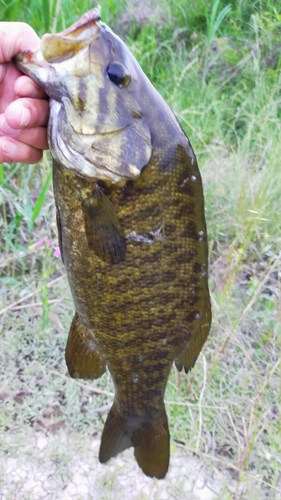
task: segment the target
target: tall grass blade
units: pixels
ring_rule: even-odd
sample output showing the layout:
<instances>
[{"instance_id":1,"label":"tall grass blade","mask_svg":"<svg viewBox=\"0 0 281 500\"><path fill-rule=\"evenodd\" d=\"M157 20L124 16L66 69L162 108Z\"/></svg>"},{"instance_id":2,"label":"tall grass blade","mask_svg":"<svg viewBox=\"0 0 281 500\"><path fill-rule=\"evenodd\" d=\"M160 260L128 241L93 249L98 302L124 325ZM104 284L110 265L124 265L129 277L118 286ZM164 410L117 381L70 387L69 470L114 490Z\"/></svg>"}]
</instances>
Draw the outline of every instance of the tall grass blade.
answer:
<instances>
[{"instance_id":1,"label":"tall grass blade","mask_svg":"<svg viewBox=\"0 0 281 500\"><path fill-rule=\"evenodd\" d=\"M44 24L45 32L49 32L50 20L50 11L49 0L42 0L42 8Z\"/></svg>"},{"instance_id":2,"label":"tall grass blade","mask_svg":"<svg viewBox=\"0 0 281 500\"><path fill-rule=\"evenodd\" d=\"M211 16L210 20L207 19L207 38L210 44L210 41L213 37L213 29L215 22L215 18L216 14L220 1L221 0L215 0L212 7Z\"/></svg>"},{"instance_id":3,"label":"tall grass blade","mask_svg":"<svg viewBox=\"0 0 281 500\"><path fill-rule=\"evenodd\" d=\"M102 21L106 23L104 24L108 24L109 22L109 14L110 4L110 0L103 0L101 1L100 12Z\"/></svg>"},{"instance_id":4,"label":"tall grass blade","mask_svg":"<svg viewBox=\"0 0 281 500\"><path fill-rule=\"evenodd\" d=\"M214 37L220 26L223 21L228 14L231 10L231 5L227 4L219 14L214 24L213 29L213 37Z\"/></svg>"},{"instance_id":5,"label":"tall grass blade","mask_svg":"<svg viewBox=\"0 0 281 500\"><path fill-rule=\"evenodd\" d=\"M4 182L4 168L3 164L0 164L0 184L3 184Z\"/></svg>"},{"instance_id":6,"label":"tall grass blade","mask_svg":"<svg viewBox=\"0 0 281 500\"><path fill-rule=\"evenodd\" d=\"M44 185L34 205L33 210L32 217L32 221L35 222L35 221L39 215L42 208L44 204L46 196L52 177L52 171L50 171L48 175Z\"/></svg>"},{"instance_id":7,"label":"tall grass blade","mask_svg":"<svg viewBox=\"0 0 281 500\"><path fill-rule=\"evenodd\" d=\"M229 4L224 7L217 16L217 12L220 4L220 0L215 0L213 4L210 18L206 15L207 27L207 47L205 57L205 61L203 75L203 81L205 82L209 67L209 61L210 51L213 39L214 39L219 28L225 18L231 10L231 5Z\"/></svg>"},{"instance_id":8,"label":"tall grass blade","mask_svg":"<svg viewBox=\"0 0 281 500\"><path fill-rule=\"evenodd\" d=\"M207 18L207 34L208 46L210 46L221 24L225 18L231 10L231 5L229 4L224 7L220 12L216 18L218 8L220 3L220 0L216 0L213 4L211 15L211 16L209 20Z\"/></svg>"}]
</instances>

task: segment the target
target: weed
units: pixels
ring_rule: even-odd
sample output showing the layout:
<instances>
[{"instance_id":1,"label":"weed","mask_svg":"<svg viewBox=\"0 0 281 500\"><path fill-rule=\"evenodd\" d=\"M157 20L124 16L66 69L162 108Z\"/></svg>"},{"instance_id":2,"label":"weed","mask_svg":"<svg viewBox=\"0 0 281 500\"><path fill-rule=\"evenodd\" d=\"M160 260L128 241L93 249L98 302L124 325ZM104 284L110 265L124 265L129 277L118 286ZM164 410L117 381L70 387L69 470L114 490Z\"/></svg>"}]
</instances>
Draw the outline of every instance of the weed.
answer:
<instances>
[{"instance_id":1,"label":"weed","mask_svg":"<svg viewBox=\"0 0 281 500\"><path fill-rule=\"evenodd\" d=\"M229 13L231 9L231 5L229 4L223 7L221 11L217 12L220 6L220 0L214 0L213 3L211 13L209 17L206 13L207 27L207 31L206 35L207 39L207 45L205 57L205 61L203 75L204 82L208 71L209 59L210 51L212 43L218 31L220 26L226 17Z\"/></svg>"}]
</instances>

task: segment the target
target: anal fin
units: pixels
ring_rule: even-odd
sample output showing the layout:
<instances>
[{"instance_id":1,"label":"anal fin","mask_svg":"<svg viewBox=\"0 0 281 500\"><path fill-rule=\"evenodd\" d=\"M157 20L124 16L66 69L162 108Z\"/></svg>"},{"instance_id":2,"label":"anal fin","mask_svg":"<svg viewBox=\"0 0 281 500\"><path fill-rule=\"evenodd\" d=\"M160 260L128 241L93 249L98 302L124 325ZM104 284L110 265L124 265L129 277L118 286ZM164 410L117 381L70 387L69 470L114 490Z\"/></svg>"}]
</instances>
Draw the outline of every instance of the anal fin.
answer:
<instances>
[{"instance_id":1,"label":"anal fin","mask_svg":"<svg viewBox=\"0 0 281 500\"><path fill-rule=\"evenodd\" d=\"M65 356L66 362L70 376L74 378L91 379L99 378L106 370L106 364L96 347L93 338L79 320L77 312L74 317L71 325L67 342Z\"/></svg>"},{"instance_id":2,"label":"anal fin","mask_svg":"<svg viewBox=\"0 0 281 500\"><path fill-rule=\"evenodd\" d=\"M186 374L192 369L196 361L197 357L192 351L189 345L181 354L178 358L176 358L174 362L177 369L180 373L184 368ZM198 351L198 356L200 352L201 351Z\"/></svg>"},{"instance_id":3,"label":"anal fin","mask_svg":"<svg viewBox=\"0 0 281 500\"><path fill-rule=\"evenodd\" d=\"M184 367L185 373L187 373L193 368L200 353L207 338L210 329L211 321L211 312L209 307L207 307L203 316L203 320L200 325L197 332L194 333L192 339L187 346L182 352L175 360L175 365L177 369L181 372Z\"/></svg>"},{"instance_id":4,"label":"anal fin","mask_svg":"<svg viewBox=\"0 0 281 500\"><path fill-rule=\"evenodd\" d=\"M126 254L126 241L116 213L112 204L103 192L99 186L97 186L91 197L85 199L82 203L82 208L86 235L89 247L100 259L109 264L116 264L125 260Z\"/></svg>"}]
</instances>

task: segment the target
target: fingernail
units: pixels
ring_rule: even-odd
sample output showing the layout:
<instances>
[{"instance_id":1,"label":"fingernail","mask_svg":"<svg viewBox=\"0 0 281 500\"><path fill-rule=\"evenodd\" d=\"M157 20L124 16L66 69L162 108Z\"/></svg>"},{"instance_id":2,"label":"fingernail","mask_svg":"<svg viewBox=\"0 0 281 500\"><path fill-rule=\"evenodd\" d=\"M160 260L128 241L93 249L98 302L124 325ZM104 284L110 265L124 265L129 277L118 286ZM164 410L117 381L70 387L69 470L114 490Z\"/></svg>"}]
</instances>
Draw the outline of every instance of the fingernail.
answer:
<instances>
[{"instance_id":1,"label":"fingernail","mask_svg":"<svg viewBox=\"0 0 281 500\"><path fill-rule=\"evenodd\" d=\"M0 148L2 145L2 151L10 157L14 156L16 154L17 150L17 146L12 142L7 139L4 139L0 144Z\"/></svg>"},{"instance_id":2,"label":"fingernail","mask_svg":"<svg viewBox=\"0 0 281 500\"><path fill-rule=\"evenodd\" d=\"M25 126L29 124L31 118L31 114L29 110L30 109L24 108L26 107L21 107L21 116L19 124L19 126Z\"/></svg>"}]
</instances>

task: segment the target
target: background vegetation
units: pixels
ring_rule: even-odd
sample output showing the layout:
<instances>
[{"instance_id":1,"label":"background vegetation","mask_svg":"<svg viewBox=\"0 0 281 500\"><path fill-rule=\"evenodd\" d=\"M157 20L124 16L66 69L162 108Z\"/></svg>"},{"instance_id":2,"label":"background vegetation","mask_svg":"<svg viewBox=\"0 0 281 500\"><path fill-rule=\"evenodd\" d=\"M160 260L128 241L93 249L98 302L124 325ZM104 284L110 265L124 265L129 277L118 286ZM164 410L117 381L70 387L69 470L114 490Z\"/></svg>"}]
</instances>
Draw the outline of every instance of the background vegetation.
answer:
<instances>
[{"instance_id":1,"label":"background vegetation","mask_svg":"<svg viewBox=\"0 0 281 500\"><path fill-rule=\"evenodd\" d=\"M108 375L91 384L72 381L67 375L64 359L64 348L73 308L62 264L55 256L57 243L52 192L50 186L50 154L46 154L40 164L33 167L16 164L0 166L1 233L0 282L1 291L0 332L0 469L6 472L0 476L0 490L6 499L55 498L133 498L228 499L281 498L281 410L280 361L281 329L280 257L281 235L280 195L281 191L281 104L280 87L281 11L280 0L159 0L143 2L104 0L101 6L103 18L126 42L155 86L172 107L195 149L203 177L210 249L210 284L214 317L211 335L190 377L172 372L168 385L166 396L172 439L171 471L165 481L158 483L138 477L139 492L132 481L134 466L131 450L105 468L97 469L96 450L91 443L99 437L112 396L112 387ZM85 11L94 6L92 1L62 0L37 1L0 0L0 20L26 21L41 35L47 31L59 31L72 23ZM92 478L91 489L86 491L82 478ZM198 477L185 489L195 467ZM209 487L209 497L204 486L198 486L199 475ZM78 490L69 489L75 475Z\"/></svg>"}]
</instances>

